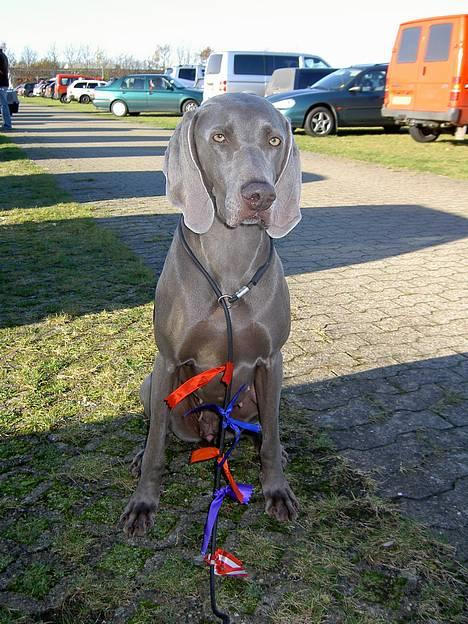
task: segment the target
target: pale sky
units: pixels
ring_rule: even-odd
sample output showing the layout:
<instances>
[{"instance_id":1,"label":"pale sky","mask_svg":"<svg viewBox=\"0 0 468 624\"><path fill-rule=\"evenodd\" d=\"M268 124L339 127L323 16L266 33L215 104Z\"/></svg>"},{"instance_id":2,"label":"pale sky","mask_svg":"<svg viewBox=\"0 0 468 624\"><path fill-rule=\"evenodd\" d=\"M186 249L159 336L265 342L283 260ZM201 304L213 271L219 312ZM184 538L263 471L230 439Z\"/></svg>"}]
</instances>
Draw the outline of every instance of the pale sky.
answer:
<instances>
[{"instance_id":1,"label":"pale sky","mask_svg":"<svg viewBox=\"0 0 468 624\"><path fill-rule=\"evenodd\" d=\"M338 67L354 63L381 62L389 60L398 25L403 21L430 16L468 13L468 0L394 0L383 2L372 0L324 0L320 1L302 0L288 1L234 0L230 2L217 2L211 0L175 0L164 2L157 0L112 0L81 0L72 2L65 0L22 0L2 3L0 30L0 39L19 57L24 46L29 46L42 55L54 43L59 51L69 45L88 45L92 48L100 47L111 56L126 53L138 58L148 58L158 44L170 44L173 49L183 46L197 52L207 46L217 50L266 50L314 53L320 55L332 65Z\"/></svg>"}]
</instances>

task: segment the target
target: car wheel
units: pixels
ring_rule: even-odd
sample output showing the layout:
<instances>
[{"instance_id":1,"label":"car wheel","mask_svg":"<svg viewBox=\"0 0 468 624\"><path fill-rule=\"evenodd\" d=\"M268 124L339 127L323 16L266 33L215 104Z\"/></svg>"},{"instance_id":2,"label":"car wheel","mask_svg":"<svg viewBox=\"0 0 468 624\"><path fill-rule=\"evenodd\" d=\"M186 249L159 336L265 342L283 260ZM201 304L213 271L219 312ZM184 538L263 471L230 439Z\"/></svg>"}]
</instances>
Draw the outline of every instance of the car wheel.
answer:
<instances>
[{"instance_id":1,"label":"car wheel","mask_svg":"<svg viewBox=\"0 0 468 624\"><path fill-rule=\"evenodd\" d=\"M418 125L414 125L409 127L409 132L411 136L415 141L424 143L428 142L432 142L436 140L439 136L440 132L438 129L430 128Z\"/></svg>"},{"instance_id":2,"label":"car wheel","mask_svg":"<svg viewBox=\"0 0 468 624\"><path fill-rule=\"evenodd\" d=\"M131 112L130 111L129 116L139 116L140 114L140 112Z\"/></svg>"},{"instance_id":3,"label":"car wheel","mask_svg":"<svg viewBox=\"0 0 468 624\"><path fill-rule=\"evenodd\" d=\"M60 98L60 102L63 103L68 103L67 96L66 94L61 94Z\"/></svg>"},{"instance_id":4,"label":"car wheel","mask_svg":"<svg viewBox=\"0 0 468 624\"><path fill-rule=\"evenodd\" d=\"M87 104L91 101L89 95L85 94L81 96L79 102L83 104Z\"/></svg>"},{"instance_id":5,"label":"car wheel","mask_svg":"<svg viewBox=\"0 0 468 624\"><path fill-rule=\"evenodd\" d=\"M119 117L123 117L127 115L128 111L126 104L123 101L117 100L112 103L111 108L111 112L115 115Z\"/></svg>"},{"instance_id":6,"label":"car wheel","mask_svg":"<svg viewBox=\"0 0 468 624\"><path fill-rule=\"evenodd\" d=\"M185 101L182 106L182 113L184 114L188 112L196 110L199 106L198 102L194 100L190 99L190 100Z\"/></svg>"},{"instance_id":7,"label":"car wheel","mask_svg":"<svg viewBox=\"0 0 468 624\"><path fill-rule=\"evenodd\" d=\"M336 129L334 117L332 111L324 107L318 107L311 110L307 116L304 125L304 129L309 136L318 137L327 136L334 133Z\"/></svg>"}]
</instances>

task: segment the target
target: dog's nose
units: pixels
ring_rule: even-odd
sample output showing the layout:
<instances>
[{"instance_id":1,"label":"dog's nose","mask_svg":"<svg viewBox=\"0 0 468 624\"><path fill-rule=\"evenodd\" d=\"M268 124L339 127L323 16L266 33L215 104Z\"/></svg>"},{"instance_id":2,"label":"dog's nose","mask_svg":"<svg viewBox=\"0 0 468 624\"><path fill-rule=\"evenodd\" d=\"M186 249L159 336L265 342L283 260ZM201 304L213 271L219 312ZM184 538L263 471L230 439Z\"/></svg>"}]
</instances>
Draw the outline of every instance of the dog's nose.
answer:
<instances>
[{"instance_id":1,"label":"dog's nose","mask_svg":"<svg viewBox=\"0 0 468 624\"><path fill-rule=\"evenodd\" d=\"M252 182L245 185L241 188L241 195L243 199L247 204L251 210L260 211L268 209L276 199L276 195L274 187L270 184L266 182Z\"/></svg>"}]
</instances>

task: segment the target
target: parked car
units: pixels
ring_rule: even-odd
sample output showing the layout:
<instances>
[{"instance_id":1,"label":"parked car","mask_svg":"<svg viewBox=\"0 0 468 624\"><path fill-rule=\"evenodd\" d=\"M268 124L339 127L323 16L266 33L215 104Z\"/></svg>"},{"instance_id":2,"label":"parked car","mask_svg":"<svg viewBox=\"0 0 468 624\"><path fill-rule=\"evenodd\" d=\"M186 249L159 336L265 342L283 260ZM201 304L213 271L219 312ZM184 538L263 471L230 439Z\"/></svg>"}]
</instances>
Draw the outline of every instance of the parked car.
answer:
<instances>
[{"instance_id":1,"label":"parked car","mask_svg":"<svg viewBox=\"0 0 468 624\"><path fill-rule=\"evenodd\" d=\"M398 129L393 120L382 116L381 111L383 102L387 64L378 64L374 65L358 65L336 71L321 79L311 88L299 91L292 91L268 97L268 99L282 114L290 120L293 128L303 128L310 136L321 137L335 133L339 127L365 126L381 126L390 131Z\"/></svg>"},{"instance_id":2,"label":"parked car","mask_svg":"<svg viewBox=\"0 0 468 624\"><path fill-rule=\"evenodd\" d=\"M60 99L61 102L65 103L67 100L67 89L75 80L79 79L92 80L99 81L99 79L92 76L86 76L74 73L61 73L56 75L55 80L55 86L53 95L54 99Z\"/></svg>"},{"instance_id":3,"label":"parked car","mask_svg":"<svg viewBox=\"0 0 468 624\"><path fill-rule=\"evenodd\" d=\"M162 112L183 114L198 107L202 103L203 91L186 87L168 75L160 74L133 74L115 80L106 86L96 88L93 103L98 110L109 111L120 117L127 115L137 115L141 112Z\"/></svg>"},{"instance_id":4,"label":"parked car","mask_svg":"<svg viewBox=\"0 0 468 624\"><path fill-rule=\"evenodd\" d=\"M89 103L94 97L94 89L99 86L105 86L108 81L100 80L89 80L89 81L78 79L73 82L67 89L67 102L70 102L74 100L84 104Z\"/></svg>"},{"instance_id":5,"label":"parked car","mask_svg":"<svg viewBox=\"0 0 468 624\"><path fill-rule=\"evenodd\" d=\"M7 92L7 98L10 114L18 113L19 109L19 102L17 92L13 89L8 89Z\"/></svg>"},{"instance_id":6,"label":"parked car","mask_svg":"<svg viewBox=\"0 0 468 624\"><path fill-rule=\"evenodd\" d=\"M203 88L205 71L205 66L200 64L196 65L182 65L174 66L174 68L168 68L166 73L177 80L183 85L188 87Z\"/></svg>"},{"instance_id":7,"label":"parked car","mask_svg":"<svg viewBox=\"0 0 468 624\"><path fill-rule=\"evenodd\" d=\"M28 97L32 95L35 84L36 83L30 82L25 82L27 83L22 83L16 87L15 92L20 96Z\"/></svg>"},{"instance_id":8,"label":"parked car","mask_svg":"<svg viewBox=\"0 0 468 624\"><path fill-rule=\"evenodd\" d=\"M52 81L48 81L43 89L42 96L48 98L53 98L54 96L56 81L55 79L50 80Z\"/></svg>"},{"instance_id":9,"label":"parked car","mask_svg":"<svg viewBox=\"0 0 468 624\"><path fill-rule=\"evenodd\" d=\"M336 68L324 67L326 68L281 68L274 71L266 88L265 95L268 96L287 91L299 90L308 88L312 86L319 80L327 75L336 71Z\"/></svg>"},{"instance_id":10,"label":"parked car","mask_svg":"<svg viewBox=\"0 0 468 624\"><path fill-rule=\"evenodd\" d=\"M328 63L318 56L309 54L273 52L256 52L224 51L211 54L208 61L205 73L204 94L204 100L226 92L245 92L264 96L267 84L274 70L285 67L299 67L312 68L329 67Z\"/></svg>"},{"instance_id":11,"label":"parked car","mask_svg":"<svg viewBox=\"0 0 468 624\"><path fill-rule=\"evenodd\" d=\"M396 122L408 124L411 136L418 142L426 142L435 141L441 132L457 133L462 138L466 133L468 122L468 14L443 17L436 17L406 22L400 25L389 68L383 114L392 117Z\"/></svg>"}]
</instances>

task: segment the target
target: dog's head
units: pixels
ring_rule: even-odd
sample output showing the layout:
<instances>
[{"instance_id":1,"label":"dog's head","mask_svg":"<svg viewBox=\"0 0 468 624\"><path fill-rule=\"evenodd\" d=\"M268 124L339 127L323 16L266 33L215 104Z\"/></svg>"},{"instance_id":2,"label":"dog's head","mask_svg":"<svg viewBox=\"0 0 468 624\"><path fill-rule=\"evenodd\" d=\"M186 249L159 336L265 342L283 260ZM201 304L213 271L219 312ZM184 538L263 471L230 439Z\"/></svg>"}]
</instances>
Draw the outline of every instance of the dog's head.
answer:
<instances>
[{"instance_id":1,"label":"dog's head","mask_svg":"<svg viewBox=\"0 0 468 624\"><path fill-rule=\"evenodd\" d=\"M185 225L200 235L210 230L215 214L229 227L233 228L243 224L253 224L263 226L273 238L279 238L287 234L301 219L299 205L301 182L299 154L294 142L289 122L265 99L257 96L239 93L217 96L207 101L197 111L185 114L171 139L166 153L165 170L167 181L167 196L172 203L183 211Z\"/></svg>"}]
</instances>

